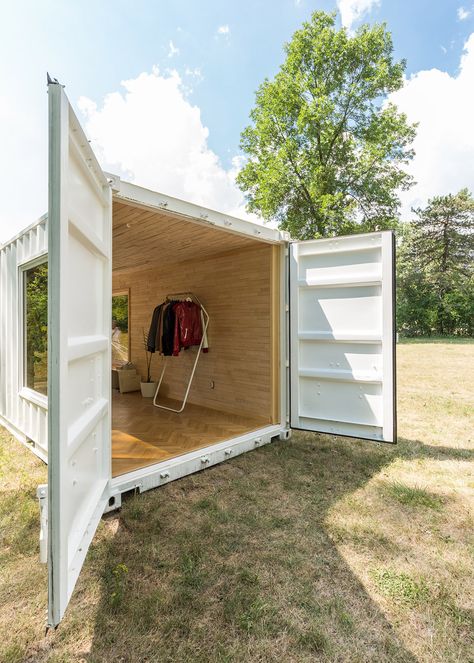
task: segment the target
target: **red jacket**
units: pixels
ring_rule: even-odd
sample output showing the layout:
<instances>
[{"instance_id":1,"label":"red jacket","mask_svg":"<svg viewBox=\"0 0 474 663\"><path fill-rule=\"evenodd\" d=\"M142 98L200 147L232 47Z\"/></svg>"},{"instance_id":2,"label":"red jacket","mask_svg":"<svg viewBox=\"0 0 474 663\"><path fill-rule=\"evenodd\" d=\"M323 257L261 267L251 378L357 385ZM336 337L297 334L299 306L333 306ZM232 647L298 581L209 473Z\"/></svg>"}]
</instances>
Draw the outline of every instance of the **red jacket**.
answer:
<instances>
[{"instance_id":1,"label":"red jacket","mask_svg":"<svg viewBox=\"0 0 474 663\"><path fill-rule=\"evenodd\" d=\"M182 348L201 344L202 336L201 311L199 305L193 302L183 301L174 305L175 319L174 339L173 348L173 356L177 356Z\"/></svg>"}]
</instances>

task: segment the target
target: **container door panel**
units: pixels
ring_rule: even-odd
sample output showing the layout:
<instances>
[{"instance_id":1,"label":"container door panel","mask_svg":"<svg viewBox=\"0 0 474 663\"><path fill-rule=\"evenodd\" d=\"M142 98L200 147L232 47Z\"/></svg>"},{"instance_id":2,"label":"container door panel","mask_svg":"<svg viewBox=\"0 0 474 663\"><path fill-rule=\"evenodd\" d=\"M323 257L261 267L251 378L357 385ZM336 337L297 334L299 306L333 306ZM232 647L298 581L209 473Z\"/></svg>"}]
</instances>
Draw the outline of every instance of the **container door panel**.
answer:
<instances>
[{"instance_id":1,"label":"container door panel","mask_svg":"<svg viewBox=\"0 0 474 663\"><path fill-rule=\"evenodd\" d=\"M50 83L48 87L49 105L49 235L48 239L49 281L48 411L49 417L48 490L48 561L49 591L48 624L54 627L61 620L72 593L91 541L108 499L111 456L110 388L111 260L111 190L60 84Z\"/></svg>"},{"instance_id":2,"label":"container door panel","mask_svg":"<svg viewBox=\"0 0 474 663\"><path fill-rule=\"evenodd\" d=\"M290 370L291 424L293 428L392 442L396 440L394 341L394 240L391 231L293 243L290 247Z\"/></svg>"}]
</instances>

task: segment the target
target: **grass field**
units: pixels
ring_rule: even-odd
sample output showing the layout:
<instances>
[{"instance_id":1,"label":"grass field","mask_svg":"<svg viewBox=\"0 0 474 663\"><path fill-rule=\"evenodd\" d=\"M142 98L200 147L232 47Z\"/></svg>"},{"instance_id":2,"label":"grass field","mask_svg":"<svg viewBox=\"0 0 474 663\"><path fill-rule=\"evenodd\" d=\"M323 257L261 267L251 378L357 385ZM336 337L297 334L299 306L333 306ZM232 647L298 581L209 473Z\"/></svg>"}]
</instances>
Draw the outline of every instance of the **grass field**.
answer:
<instances>
[{"instance_id":1,"label":"grass field","mask_svg":"<svg viewBox=\"0 0 474 663\"><path fill-rule=\"evenodd\" d=\"M474 662L473 584L474 448L474 344L420 343L402 343L398 348L399 404L399 444L394 446L309 434L296 434L290 442L279 442L125 502L121 511L103 518L64 620L58 630L45 636L46 570L37 561L38 511L35 495L36 485L46 479L45 467L4 432L1 438L0 661L5 662L200 662L410 662Z\"/></svg>"}]
</instances>

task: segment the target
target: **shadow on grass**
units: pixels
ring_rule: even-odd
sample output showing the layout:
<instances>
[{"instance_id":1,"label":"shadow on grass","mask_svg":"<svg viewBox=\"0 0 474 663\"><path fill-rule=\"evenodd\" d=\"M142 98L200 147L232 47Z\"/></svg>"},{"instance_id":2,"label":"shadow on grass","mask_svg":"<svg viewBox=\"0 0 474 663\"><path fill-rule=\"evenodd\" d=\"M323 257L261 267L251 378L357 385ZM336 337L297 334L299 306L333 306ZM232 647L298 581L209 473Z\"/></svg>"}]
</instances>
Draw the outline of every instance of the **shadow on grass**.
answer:
<instances>
[{"instance_id":1,"label":"shadow on grass","mask_svg":"<svg viewBox=\"0 0 474 663\"><path fill-rule=\"evenodd\" d=\"M118 528L113 539L95 544L91 552L91 563L101 579L102 592L88 661L175 661L184 662L237 661L413 661L417 660L402 644L395 631L339 553L328 530L325 518L333 505L363 486L393 460L422 458L468 460L474 456L472 451L430 446L402 439L397 447L299 433L290 443L277 442L250 454L126 501L119 515L110 514L108 520L118 519Z\"/></svg>"}]
</instances>

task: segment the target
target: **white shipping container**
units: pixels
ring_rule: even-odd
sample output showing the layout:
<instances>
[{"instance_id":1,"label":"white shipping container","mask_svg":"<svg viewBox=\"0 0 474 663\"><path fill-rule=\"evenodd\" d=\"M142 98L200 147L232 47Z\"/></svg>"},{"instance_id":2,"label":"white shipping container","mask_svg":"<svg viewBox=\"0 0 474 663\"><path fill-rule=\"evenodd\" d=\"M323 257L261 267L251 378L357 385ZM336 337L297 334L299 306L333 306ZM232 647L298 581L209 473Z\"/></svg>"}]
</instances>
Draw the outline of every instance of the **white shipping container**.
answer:
<instances>
[{"instance_id":1,"label":"white shipping container","mask_svg":"<svg viewBox=\"0 0 474 663\"><path fill-rule=\"evenodd\" d=\"M278 438L290 440L292 428L394 443L396 439L394 336L394 243L391 231L301 242L293 241L284 233L133 185L102 171L60 84L49 83L49 214L0 248L0 371L0 422L48 463L48 485L37 492L43 508L43 557L47 557L49 572L48 626L55 627L62 619L102 513L120 507L122 495L131 490L142 492L229 459ZM128 295L130 358L144 375L143 329L148 327L154 307L169 293L196 292L209 314L209 353L200 355L186 407L181 415L157 408L138 393L119 394L111 389L111 335L112 293ZM26 385L25 286L27 271L48 261L48 351L47 396ZM181 401L195 349L171 359L163 384L165 398Z\"/></svg>"}]
</instances>

